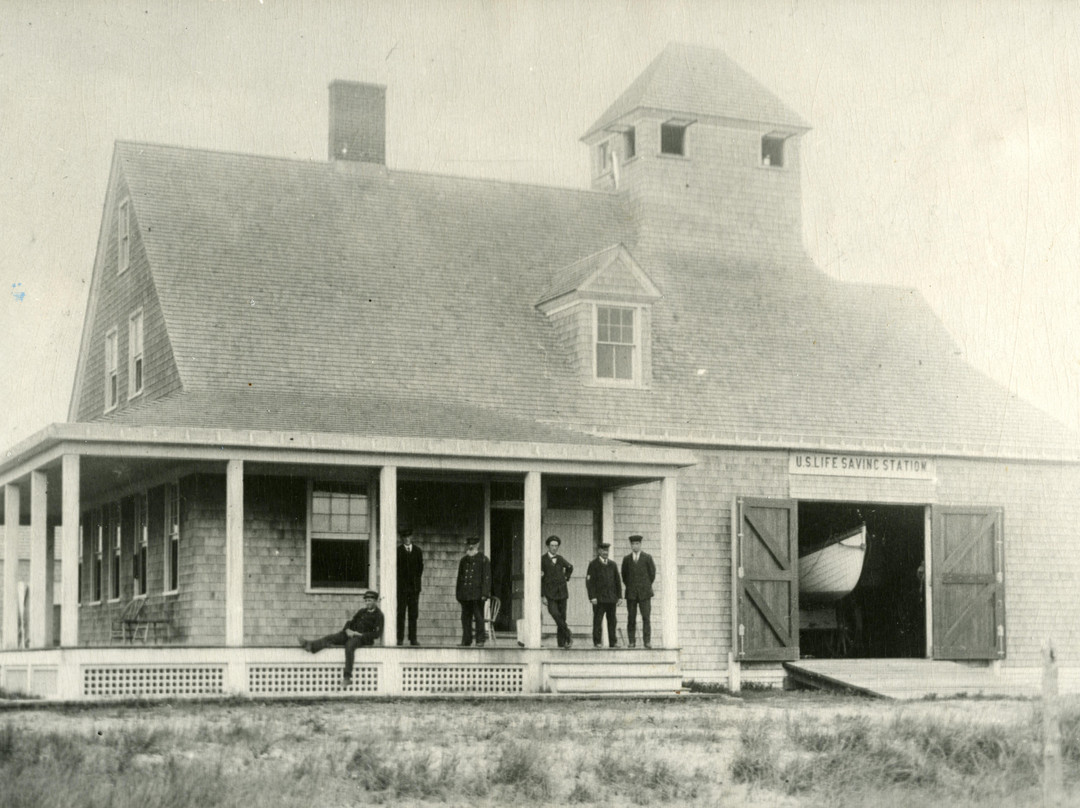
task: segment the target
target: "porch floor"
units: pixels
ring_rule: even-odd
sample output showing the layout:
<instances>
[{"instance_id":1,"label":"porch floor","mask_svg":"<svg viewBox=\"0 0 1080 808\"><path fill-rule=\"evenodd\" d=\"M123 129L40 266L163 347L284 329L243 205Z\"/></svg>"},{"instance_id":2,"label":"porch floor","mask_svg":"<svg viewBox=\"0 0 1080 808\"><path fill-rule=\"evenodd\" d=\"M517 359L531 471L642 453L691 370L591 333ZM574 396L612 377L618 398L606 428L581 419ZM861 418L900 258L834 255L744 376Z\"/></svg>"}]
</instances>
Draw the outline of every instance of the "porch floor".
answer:
<instances>
[{"instance_id":1,"label":"porch floor","mask_svg":"<svg viewBox=\"0 0 1080 808\"><path fill-rule=\"evenodd\" d=\"M855 692L874 697L896 699L943 698L962 695L1016 697L1037 695L1030 685L1002 675L992 667L929 659L834 659L830 660L805 660L783 663L788 677L796 683L819 689Z\"/></svg>"}]
</instances>

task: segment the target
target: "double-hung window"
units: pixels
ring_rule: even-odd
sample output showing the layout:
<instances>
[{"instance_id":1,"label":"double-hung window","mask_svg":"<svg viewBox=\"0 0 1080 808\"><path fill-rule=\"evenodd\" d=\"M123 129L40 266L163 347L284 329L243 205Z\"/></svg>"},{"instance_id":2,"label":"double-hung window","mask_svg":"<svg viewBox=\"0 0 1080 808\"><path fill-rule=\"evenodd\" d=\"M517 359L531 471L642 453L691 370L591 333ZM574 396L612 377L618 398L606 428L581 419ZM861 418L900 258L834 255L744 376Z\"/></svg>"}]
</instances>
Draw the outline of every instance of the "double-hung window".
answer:
<instances>
[{"instance_id":1,"label":"double-hung window","mask_svg":"<svg viewBox=\"0 0 1080 808\"><path fill-rule=\"evenodd\" d=\"M103 589L102 582L103 549L104 535L103 514L101 509L96 509L94 513L92 530L93 552L93 557L91 573L92 602L101 602Z\"/></svg>"},{"instance_id":2,"label":"double-hung window","mask_svg":"<svg viewBox=\"0 0 1080 808\"><path fill-rule=\"evenodd\" d=\"M134 513L135 539L133 543L133 595L138 596L146 595L148 591L147 581L148 509L147 493L143 492L134 496Z\"/></svg>"},{"instance_id":3,"label":"double-hung window","mask_svg":"<svg viewBox=\"0 0 1080 808\"><path fill-rule=\"evenodd\" d=\"M118 330L114 328L107 332L105 339L105 411L113 410L118 404Z\"/></svg>"},{"instance_id":4,"label":"double-hung window","mask_svg":"<svg viewBox=\"0 0 1080 808\"><path fill-rule=\"evenodd\" d=\"M179 576L180 524L180 507L179 484L170 482L165 488L165 592L178 592Z\"/></svg>"},{"instance_id":5,"label":"double-hung window","mask_svg":"<svg viewBox=\"0 0 1080 808\"><path fill-rule=\"evenodd\" d=\"M596 379L629 382L635 381L637 360L635 354L637 344L635 338L635 308L598 306L596 310Z\"/></svg>"},{"instance_id":6,"label":"double-hung window","mask_svg":"<svg viewBox=\"0 0 1080 808\"><path fill-rule=\"evenodd\" d=\"M129 398L139 395L143 391L144 375L143 344L143 313L141 309L129 317L128 364Z\"/></svg>"},{"instance_id":7,"label":"double-hung window","mask_svg":"<svg viewBox=\"0 0 1080 808\"><path fill-rule=\"evenodd\" d=\"M309 483L308 530L308 554L309 588L313 590L353 590L368 587L368 566L371 525L367 485L360 483L345 483L314 481Z\"/></svg>"},{"instance_id":8,"label":"double-hung window","mask_svg":"<svg viewBox=\"0 0 1080 808\"><path fill-rule=\"evenodd\" d=\"M117 238L118 254L118 274L123 272L130 266L130 221L129 200L125 199L118 206Z\"/></svg>"},{"instance_id":9,"label":"double-hung window","mask_svg":"<svg viewBox=\"0 0 1080 808\"><path fill-rule=\"evenodd\" d=\"M121 549L122 525L120 502L116 502L108 506L109 518L108 522L109 530L110 557L109 568L109 600L118 600L120 596Z\"/></svg>"}]
</instances>

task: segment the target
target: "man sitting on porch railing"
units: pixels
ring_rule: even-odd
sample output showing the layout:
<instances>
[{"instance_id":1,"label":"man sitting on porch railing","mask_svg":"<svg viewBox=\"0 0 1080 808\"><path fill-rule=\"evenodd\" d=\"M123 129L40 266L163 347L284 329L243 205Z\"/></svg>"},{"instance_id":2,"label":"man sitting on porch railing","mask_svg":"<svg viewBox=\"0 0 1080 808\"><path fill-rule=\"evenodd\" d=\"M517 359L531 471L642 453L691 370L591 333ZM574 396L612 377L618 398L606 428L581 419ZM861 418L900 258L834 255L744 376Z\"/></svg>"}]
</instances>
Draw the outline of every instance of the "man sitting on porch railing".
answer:
<instances>
[{"instance_id":1,"label":"man sitting on porch railing","mask_svg":"<svg viewBox=\"0 0 1080 808\"><path fill-rule=\"evenodd\" d=\"M364 594L363 608L348 621L342 631L310 642L300 637L300 646L310 653L316 653L330 646L345 646L345 667L341 687L348 687L351 682L355 651L357 647L374 645L375 640L382 635L384 626L384 616L377 604L379 596L377 592L369 590Z\"/></svg>"}]
</instances>

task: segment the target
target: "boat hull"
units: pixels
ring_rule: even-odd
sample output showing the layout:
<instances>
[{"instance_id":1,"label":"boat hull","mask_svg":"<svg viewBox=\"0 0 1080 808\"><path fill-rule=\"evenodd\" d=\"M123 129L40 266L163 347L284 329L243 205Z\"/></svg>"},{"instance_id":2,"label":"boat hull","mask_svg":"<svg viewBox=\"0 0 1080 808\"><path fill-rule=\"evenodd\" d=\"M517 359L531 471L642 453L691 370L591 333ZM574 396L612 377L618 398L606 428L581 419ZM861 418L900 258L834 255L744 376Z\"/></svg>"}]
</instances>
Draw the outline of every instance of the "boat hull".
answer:
<instances>
[{"instance_id":1,"label":"boat hull","mask_svg":"<svg viewBox=\"0 0 1080 808\"><path fill-rule=\"evenodd\" d=\"M866 529L863 525L859 530L842 537L837 541L799 559L799 593L801 605L831 603L849 594L856 585L861 575L866 549Z\"/></svg>"}]
</instances>

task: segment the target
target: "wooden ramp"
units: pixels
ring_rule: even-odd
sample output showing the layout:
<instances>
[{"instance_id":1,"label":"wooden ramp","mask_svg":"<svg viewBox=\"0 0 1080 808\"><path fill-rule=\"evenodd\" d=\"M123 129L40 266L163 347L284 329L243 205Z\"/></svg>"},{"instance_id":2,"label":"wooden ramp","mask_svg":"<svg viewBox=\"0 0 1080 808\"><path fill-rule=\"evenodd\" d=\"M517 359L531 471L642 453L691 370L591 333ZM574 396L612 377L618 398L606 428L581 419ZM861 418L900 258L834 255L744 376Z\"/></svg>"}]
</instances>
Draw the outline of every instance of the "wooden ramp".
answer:
<instances>
[{"instance_id":1,"label":"wooden ramp","mask_svg":"<svg viewBox=\"0 0 1080 808\"><path fill-rule=\"evenodd\" d=\"M832 660L804 660L784 663L788 678L799 684L820 689L853 692L880 698L903 699L942 698L961 696L1027 696L1036 695L1030 689L1000 676L990 667L947 661L920 659L836 659Z\"/></svg>"}]
</instances>

